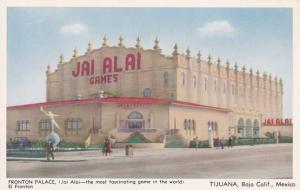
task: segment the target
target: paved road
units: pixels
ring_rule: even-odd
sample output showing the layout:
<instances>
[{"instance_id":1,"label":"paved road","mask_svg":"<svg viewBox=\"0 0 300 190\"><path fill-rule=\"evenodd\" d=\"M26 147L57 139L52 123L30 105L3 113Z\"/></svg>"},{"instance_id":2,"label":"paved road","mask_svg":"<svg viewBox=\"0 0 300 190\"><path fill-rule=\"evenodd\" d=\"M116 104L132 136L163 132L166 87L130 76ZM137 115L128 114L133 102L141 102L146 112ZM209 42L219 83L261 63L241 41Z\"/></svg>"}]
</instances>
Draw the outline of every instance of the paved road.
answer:
<instances>
[{"instance_id":1,"label":"paved road","mask_svg":"<svg viewBox=\"0 0 300 190\"><path fill-rule=\"evenodd\" d=\"M104 157L97 152L75 153L66 153L57 155L57 160L53 162L48 162L39 159L17 160L7 161L7 177L86 177L91 178L95 177L100 178L255 178L292 178L292 144L281 144L279 145L266 145L244 146L221 150L211 149L134 149L135 156L131 157L124 157L124 150L115 150L111 157Z\"/></svg>"}]
</instances>

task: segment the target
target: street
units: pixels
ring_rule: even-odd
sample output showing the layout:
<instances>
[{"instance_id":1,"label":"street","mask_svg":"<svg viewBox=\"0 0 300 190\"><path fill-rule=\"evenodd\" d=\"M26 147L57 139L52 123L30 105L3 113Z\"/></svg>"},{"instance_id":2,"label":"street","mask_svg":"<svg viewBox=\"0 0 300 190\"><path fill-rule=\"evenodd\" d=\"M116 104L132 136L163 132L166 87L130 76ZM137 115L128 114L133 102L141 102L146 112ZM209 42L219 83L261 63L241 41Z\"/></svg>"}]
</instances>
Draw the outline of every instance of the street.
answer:
<instances>
[{"instance_id":1,"label":"street","mask_svg":"<svg viewBox=\"0 0 300 190\"><path fill-rule=\"evenodd\" d=\"M269 178L292 178L292 144L242 146L222 149L194 149L190 148L174 149L134 149L134 155L126 158L124 149L112 149L114 151L110 157L105 157L98 151L77 152L67 153L56 153L56 160L48 162L43 159L32 159L8 158L7 165L7 177L59 177L66 178L70 177L75 178L151 178L250 178L254 179Z\"/></svg>"}]
</instances>

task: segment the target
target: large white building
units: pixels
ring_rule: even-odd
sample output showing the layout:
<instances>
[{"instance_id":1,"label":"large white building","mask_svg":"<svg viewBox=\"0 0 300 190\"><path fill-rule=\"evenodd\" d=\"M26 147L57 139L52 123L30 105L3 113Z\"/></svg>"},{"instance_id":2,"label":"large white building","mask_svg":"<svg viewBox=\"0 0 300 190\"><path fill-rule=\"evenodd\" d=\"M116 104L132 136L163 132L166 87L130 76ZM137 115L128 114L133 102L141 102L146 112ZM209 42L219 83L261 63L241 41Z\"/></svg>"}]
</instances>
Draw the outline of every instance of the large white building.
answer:
<instances>
[{"instance_id":1,"label":"large white building","mask_svg":"<svg viewBox=\"0 0 300 190\"><path fill-rule=\"evenodd\" d=\"M173 54L169 56L161 53L158 39L155 40L153 49L143 49L138 37L136 47L125 47L121 36L118 46L109 46L105 37L101 47L94 50L89 42L86 53L78 57L76 48L71 59L67 61L61 56L57 68L53 72L49 66L46 72L47 78L47 101L43 103L20 105L8 107L8 122L7 129L9 138L22 137L27 137L31 139L43 139L49 131L50 122L39 110L40 106L59 114L58 123L64 128L56 132L67 141L83 142L92 134L95 141L102 141L105 136L112 135L119 142L127 142L138 135L146 142L161 142L164 135L176 135L185 143L196 137L207 141L210 132L214 137L227 138L231 135L242 137L256 137L263 136L261 129L262 121L267 118L282 118L282 109L283 85L282 80L267 74L250 69L246 71L245 67L239 68L236 64L232 65L227 61L222 62L219 58L214 62L210 55L206 60L198 53L196 57L192 56L191 52L188 48L185 54L179 53L177 45L174 46Z\"/></svg>"}]
</instances>

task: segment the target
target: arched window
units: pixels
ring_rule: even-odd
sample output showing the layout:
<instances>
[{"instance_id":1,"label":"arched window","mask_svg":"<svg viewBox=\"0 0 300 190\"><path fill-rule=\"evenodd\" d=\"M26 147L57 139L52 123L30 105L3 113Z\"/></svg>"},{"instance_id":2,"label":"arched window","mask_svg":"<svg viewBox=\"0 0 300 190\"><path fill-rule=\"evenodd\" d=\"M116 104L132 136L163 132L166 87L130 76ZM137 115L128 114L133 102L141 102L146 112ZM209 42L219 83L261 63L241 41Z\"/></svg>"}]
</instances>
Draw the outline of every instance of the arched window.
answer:
<instances>
[{"instance_id":1,"label":"arched window","mask_svg":"<svg viewBox=\"0 0 300 190\"><path fill-rule=\"evenodd\" d=\"M135 111L133 112L131 112L128 117L128 119L143 119L143 115L139 112Z\"/></svg>"},{"instance_id":2,"label":"arched window","mask_svg":"<svg viewBox=\"0 0 300 190\"><path fill-rule=\"evenodd\" d=\"M151 89L149 88L145 88L143 92L143 96L146 97L151 97Z\"/></svg>"},{"instance_id":3,"label":"arched window","mask_svg":"<svg viewBox=\"0 0 300 190\"><path fill-rule=\"evenodd\" d=\"M188 122L188 130L190 131L192 128L192 123L190 119Z\"/></svg>"},{"instance_id":4,"label":"arched window","mask_svg":"<svg viewBox=\"0 0 300 190\"><path fill-rule=\"evenodd\" d=\"M188 122L185 118L184 123L184 129L187 130L188 128Z\"/></svg>"},{"instance_id":5,"label":"arched window","mask_svg":"<svg viewBox=\"0 0 300 190\"><path fill-rule=\"evenodd\" d=\"M241 117L238 121L237 134L238 132L239 136L244 136L244 121Z\"/></svg>"},{"instance_id":6,"label":"arched window","mask_svg":"<svg viewBox=\"0 0 300 190\"><path fill-rule=\"evenodd\" d=\"M206 92L207 88L207 78L204 78L204 89Z\"/></svg>"},{"instance_id":7,"label":"arched window","mask_svg":"<svg viewBox=\"0 0 300 190\"><path fill-rule=\"evenodd\" d=\"M169 73L168 72L164 72L163 76L164 80L164 85L165 87L169 86Z\"/></svg>"},{"instance_id":8,"label":"arched window","mask_svg":"<svg viewBox=\"0 0 300 190\"><path fill-rule=\"evenodd\" d=\"M183 71L182 76L182 86L185 86L185 73Z\"/></svg>"},{"instance_id":9,"label":"arched window","mask_svg":"<svg viewBox=\"0 0 300 190\"><path fill-rule=\"evenodd\" d=\"M193 86L195 89L197 84L196 77L197 76L193 76Z\"/></svg>"},{"instance_id":10,"label":"arched window","mask_svg":"<svg viewBox=\"0 0 300 190\"><path fill-rule=\"evenodd\" d=\"M247 119L246 122L246 137L252 137L252 129L253 131L252 126L252 121L249 119Z\"/></svg>"},{"instance_id":11,"label":"arched window","mask_svg":"<svg viewBox=\"0 0 300 190\"><path fill-rule=\"evenodd\" d=\"M259 137L259 122L256 118L254 121L253 128L253 137Z\"/></svg>"},{"instance_id":12,"label":"arched window","mask_svg":"<svg viewBox=\"0 0 300 190\"><path fill-rule=\"evenodd\" d=\"M145 121L143 116L140 112L135 111L131 112L128 116L127 124L127 128L132 129L140 129L145 128Z\"/></svg>"}]
</instances>

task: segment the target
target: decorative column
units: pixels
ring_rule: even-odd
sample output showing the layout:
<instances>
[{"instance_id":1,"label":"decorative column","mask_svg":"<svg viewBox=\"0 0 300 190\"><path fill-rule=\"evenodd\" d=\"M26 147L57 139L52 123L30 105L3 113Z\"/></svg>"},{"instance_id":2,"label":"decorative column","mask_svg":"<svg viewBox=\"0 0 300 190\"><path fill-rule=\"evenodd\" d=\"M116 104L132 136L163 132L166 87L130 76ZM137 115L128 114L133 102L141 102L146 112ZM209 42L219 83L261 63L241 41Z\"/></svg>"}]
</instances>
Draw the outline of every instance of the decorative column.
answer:
<instances>
[{"instance_id":1,"label":"decorative column","mask_svg":"<svg viewBox=\"0 0 300 190\"><path fill-rule=\"evenodd\" d=\"M238 90L239 89L238 82L238 68L237 64L234 65L235 71L234 69L235 77L235 88L234 92L235 98L235 107L238 107L239 103Z\"/></svg>"},{"instance_id":2,"label":"decorative column","mask_svg":"<svg viewBox=\"0 0 300 190\"><path fill-rule=\"evenodd\" d=\"M256 80L257 85L256 100L256 106L255 106L257 109L257 111L262 112L261 107L261 101L260 86L260 75L259 77L260 73L258 69L256 73L256 78L257 82Z\"/></svg>"},{"instance_id":3,"label":"decorative column","mask_svg":"<svg viewBox=\"0 0 300 190\"><path fill-rule=\"evenodd\" d=\"M120 36L119 39L118 47L120 47L124 48L125 47L123 43L123 39L124 40L122 36Z\"/></svg>"},{"instance_id":4,"label":"decorative column","mask_svg":"<svg viewBox=\"0 0 300 190\"><path fill-rule=\"evenodd\" d=\"M218 77L217 82L217 105L220 107L223 101L223 99L221 95L222 91L222 86L221 71L221 62L220 57L218 57L217 62Z\"/></svg>"},{"instance_id":5,"label":"decorative column","mask_svg":"<svg viewBox=\"0 0 300 190\"><path fill-rule=\"evenodd\" d=\"M269 111L272 119L273 118L275 117L274 111L273 100L274 99L273 92L272 76L270 72L269 77L269 91L268 89L269 93L268 101L269 103Z\"/></svg>"},{"instance_id":6,"label":"decorative column","mask_svg":"<svg viewBox=\"0 0 300 190\"><path fill-rule=\"evenodd\" d=\"M192 66L190 61L191 57L191 52L189 46L186 51L187 68L187 75L186 73L187 82L185 86L187 87L187 92L186 101L193 102L193 99L191 95L192 95L192 91L193 87L192 80L193 75L191 71L192 70Z\"/></svg>"},{"instance_id":7,"label":"decorative column","mask_svg":"<svg viewBox=\"0 0 300 190\"><path fill-rule=\"evenodd\" d=\"M246 84L246 77L245 79L246 75L246 69L244 65L242 69L243 79L243 94L241 100L242 98L242 106L243 108L247 107L248 103L247 105L247 95L246 90L247 92L246 87L247 89Z\"/></svg>"},{"instance_id":8,"label":"decorative column","mask_svg":"<svg viewBox=\"0 0 300 190\"><path fill-rule=\"evenodd\" d=\"M226 79L227 83L226 81L227 85L226 92L227 108L231 108L231 92L230 88L231 90L230 75L230 63L227 59L226 66Z\"/></svg>"},{"instance_id":9,"label":"decorative column","mask_svg":"<svg viewBox=\"0 0 300 190\"><path fill-rule=\"evenodd\" d=\"M266 85L267 75L264 71L263 78L263 106L264 104L263 109L263 113L267 113L263 115L266 117L264 118L269 117L268 111L267 106L268 108L266 100L267 96L267 90Z\"/></svg>"},{"instance_id":10,"label":"decorative column","mask_svg":"<svg viewBox=\"0 0 300 190\"><path fill-rule=\"evenodd\" d=\"M59 69L60 77L60 85L59 83L60 89L59 91L60 95L60 101L64 100L64 82L65 84L64 75L64 65L63 67L64 61L64 57L62 53L59 58L58 71Z\"/></svg>"},{"instance_id":11,"label":"decorative column","mask_svg":"<svg viewBox=\"0 0 300 190\"><path fill-rule=\"evenodd\" d=\"M49 74L51 73L51 69L50 65L47 65L46 76L46 92L47 96L46 99L47 97L47 102L52 101L52 96L50 99L50 91L52 90L51 86L51 82L49 78Z\"/></svg>"},{"instance_id":12,"label":"decorative column","mask_svg":"<svg viewBox=\"0 0 300 190\"><path fill-rule=\"evenodd\" d=\"M213 122L210 122L209 120L208 125L208 140L209 146L210 148L214 148L213 135Z\"/></svg>"},{"instance_id":13,"label":"decorative column","mask_svg":"<svg viewBox=\"0 0 300 190\"><path fill-rule=\"evenodd\" d=\"M283 101L282 103L283 99L283 83L281 77L279 81L280 87L280 98L279 96L280 102L280 107L279 105L280 113L280 117L282 117Z\"/></svg>"},{"instance_id":14,"label":"decorative column","mask_svg":"<svg viewBox=\"0 0 300 190\"><path fill-rule=\"evenodd\" d=\"M202 81L202 72L201 74L202 68L201 57L201 53L202 52L198 51L197 58L198 67L197 74L198 72L197 85L198 83L197 88L197 102L200 103L201 103L202 99L201 94L202 96L201 89L202 85L200 84L202 84L201 79Z\"/></svg>"},{"instance_id":15,"label":"decorative column","mask_svg":"<svg viewBox=\"0 0 300 190\"><path fill-rule=\"evenodd\" d=\"M106 38L106 34L103 38L102 48L103 47L108 47L107 40L108 42L107 36Z\"/></svg>"},{"instance_id":16,"label":"decorative column","mask_svg":"<svg viewBox=\"0 0 300 190\"><path fill-rule=\"evenodd\" d=\"M250 90L249 94L250 98L249 96L249 101L251 109L252 109L256 106L254 106L253 95L253 71L251 67L249 71L250 79Z\"/></svg>"},{"instance_id":17,"label":"decorative column","mask_svg":"<svg viewBox=\"0 0 300 190\"><path fill-rule=\"evenodd\" d=\"M211 88L212 84L211 77L211 66L212 64L211 59L212 59L210 55L209 54L207 63L208 65L208 77L207 82L208 98L208 105L211 105L211 94L212 96Z\"/></svg>"}]
</instances>

